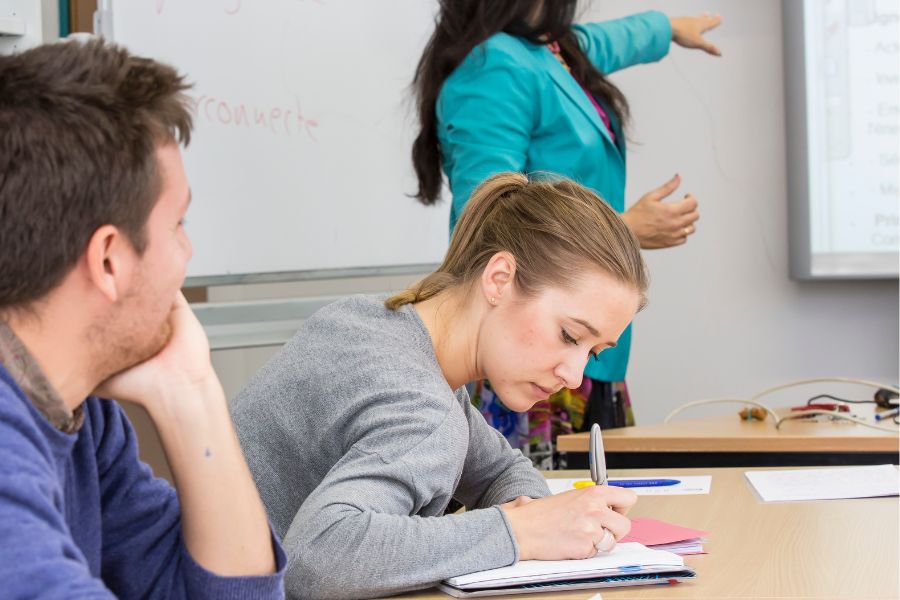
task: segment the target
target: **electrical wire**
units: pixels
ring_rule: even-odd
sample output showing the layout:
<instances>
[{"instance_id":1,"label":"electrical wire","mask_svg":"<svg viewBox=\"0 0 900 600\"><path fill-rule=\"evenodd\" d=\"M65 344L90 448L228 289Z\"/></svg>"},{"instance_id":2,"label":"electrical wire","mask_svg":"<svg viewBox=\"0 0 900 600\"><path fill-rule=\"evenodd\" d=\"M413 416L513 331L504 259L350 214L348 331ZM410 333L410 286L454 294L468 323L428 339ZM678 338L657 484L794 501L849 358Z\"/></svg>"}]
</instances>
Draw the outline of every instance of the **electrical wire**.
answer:
<instances>
[{"instance_id":1,"label":"electrical wire","mask_svg":"<svg viewBox=\"0 0 900 600\"><path fill-rule=\"evenodd\" d=\"M815 401L823 398L846 404L877 404L877 400L854 400L841 398L828 394L819 394L807 400L807 405L813 405Z\"/></svg>"},{"instance_id":2,"label":"electrical wire","mask_svg":"<svg viewBox=\"0 0 900 600\"><path fill-rule=\"evenodd\" d=\"M804 380L800 380L783 384L769 388L753 396L752 399L756 400L762 397L781 390L808 384L819 383L847 383L870 386L877 389L882 388L895 393L900 394L900 389L890 385L869 380L857 379L842 377L826 377Z\"/></svg>"},{"instance_id":3,"label":"electrical wire","mask_svg":"<svg viewBox=\"0 0 900 600\"><path fill-rule=\"evenodd\" d=\"M713 399L706 399L689 402L678 407L666 416L663 423L668 423L674 416L685 410L694 406L722 403L738 403L755 406L763 409L777 421L779 417L773 410L763 403L751 400L740 398L717 398Z\"/></svg>"},{"instance_id":4,"label":"electrical wire","mask_svg":"<svg viewBox=\"0 0 900 600\"><path fill-rule=\"evenodd\" d=\"M854 416L837 411L817 410L808 410L779 417L773 409L759 401L760 398L785 389L816 383L848 383L868 386L885 389L900 394L900 389L893 386L873 381L841 377L826 377L804 380L800 380L778 385L764 390L748 399L740 398L720 398L692 401L678 407L666 416L663 423L668 423L674 416L687 409L695 406L722 403L740 403L760 407L773 417L776 429L786 420L801 418L814 415L827 415L833 418L847 420L874 429L891 433L898 433L898 429L880 426ZM847 401L827 395L819 395L810 400L808 404L817 398L828 397L839 402L850 403L859 403L868 401ZM893 422L900 424L896 417Z\"/></svg>"},{"instance_id":5,"label":"electrical wire","mask_svg":"<svg viewBox=\"0 0 900 600\"><path fill-rule=\"evenodd\" d=\"M836 419L840 419L845 420L874 429L891 433L898 433L898 429L894 428L877 425L849 414L843 413L837 411L817 410L806 410L801 412L789 414L777 420L775 424L775 429L780 429L781 424L785 421L795 419L816 415L826 415Z\"/></svg>"}]
</instances>

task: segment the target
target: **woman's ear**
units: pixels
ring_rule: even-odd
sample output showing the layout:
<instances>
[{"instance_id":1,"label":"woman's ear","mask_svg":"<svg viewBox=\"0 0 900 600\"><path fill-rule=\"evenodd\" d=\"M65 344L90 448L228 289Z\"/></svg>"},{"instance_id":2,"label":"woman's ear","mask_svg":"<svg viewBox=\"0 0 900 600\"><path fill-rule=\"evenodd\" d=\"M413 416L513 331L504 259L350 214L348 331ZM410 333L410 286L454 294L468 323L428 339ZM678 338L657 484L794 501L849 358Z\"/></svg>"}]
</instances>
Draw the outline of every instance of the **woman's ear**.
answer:
<instances>
[{"instance_id":1,"label":"woman's ear","mask_svg":"<svg viewBox=\"0 0 900 600\"><path fill-rule=\"evenodd\" d=\"M118 228L112 225L104 225L97 229L89 240L83 258L90 283L93 287L111 303L120 299L130 283L135 268L139 258L130 241Z\"/></svg>"},{"instance_id":2,"label":"woman's ear","mask_svg":"<svg viewBox=\"0 0 900 600\"><path fill-rule=\"evenodd\" d=\"M512 284L515 278L516 264L515 258L508 252L502 251L493 255L482 272L481 283L482 292L488 303L495 306L501 304L505 296L508 298L512 289Z\"/></svg>"}]
</instances>

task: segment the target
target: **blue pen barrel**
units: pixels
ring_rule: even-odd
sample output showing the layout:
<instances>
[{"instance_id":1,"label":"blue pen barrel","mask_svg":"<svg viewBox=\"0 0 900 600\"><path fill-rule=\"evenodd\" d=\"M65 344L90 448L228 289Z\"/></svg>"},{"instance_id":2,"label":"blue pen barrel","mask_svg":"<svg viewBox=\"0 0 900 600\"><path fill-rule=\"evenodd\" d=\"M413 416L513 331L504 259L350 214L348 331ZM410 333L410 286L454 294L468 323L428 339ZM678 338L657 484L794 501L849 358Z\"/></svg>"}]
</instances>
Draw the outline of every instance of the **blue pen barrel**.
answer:
<instances>
[{"instance_id":1,"label":"blue pen barrel","mask_svg":"<svg viewBox=\"0 0 900 600\"><path fill-rule=\"evenodd\" d=\"M626 480L608 480L608 485L628 488L637 487L661 487L675 485L681 483L681 480L671 479L630 479Z\"/></svg>"}]
</instances>

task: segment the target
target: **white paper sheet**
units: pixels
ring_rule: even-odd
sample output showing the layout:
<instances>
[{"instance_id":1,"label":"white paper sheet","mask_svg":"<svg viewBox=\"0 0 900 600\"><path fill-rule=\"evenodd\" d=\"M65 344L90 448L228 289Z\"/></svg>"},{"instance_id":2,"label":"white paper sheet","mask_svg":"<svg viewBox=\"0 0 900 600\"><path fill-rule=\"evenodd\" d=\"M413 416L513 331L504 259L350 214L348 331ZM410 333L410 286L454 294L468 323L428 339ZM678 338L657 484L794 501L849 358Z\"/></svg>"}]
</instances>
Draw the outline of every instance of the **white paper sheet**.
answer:
<instances>
[{"instance_id":1,"label":"white paper sheet","mask_svg":"<svg viewBox=\"0 0 900 600\"><path fill-rule=\"evenodd\" d=\"M574 579L587 576L608 576L678 570L684 566L683 558L670 552L650 549L638 543L618 543L612 552L581 560L569 560L553 561L531 560L521 561L513 565L450 578L444 581L450 585L464 589L468 587L496 587L570 578Z\"/></svg>"},{"instance_id":2,"label":"white paper sheet","mask_svg":"<svg viewBox=\"0 0 900 600\"><path fill-rule=\"evenodd\" d=\"M710 494L712 476L696 476L663 475L655 476L611 478L610 485L615 485L615 479L643 480L652 479L675 479L681 482L675 485L655 487L638 487L630 488L638 495L675 495ZM547 478L548 485L553 494L575 489L575 482L586 481L586 479L556 478Z\"/></svg>"},{"instance_id":3,"label":"white paper sheet","mask_svg":"<svg viewBox=\"0 0 900 600\"><path fill-rule=\"evenodd\" d=\"M895 465L872 466L768 471L749 471L744 474L764 501L789 501L839 499L893 496L900 494L900 473Z\"/></svg>"}]
</instances>

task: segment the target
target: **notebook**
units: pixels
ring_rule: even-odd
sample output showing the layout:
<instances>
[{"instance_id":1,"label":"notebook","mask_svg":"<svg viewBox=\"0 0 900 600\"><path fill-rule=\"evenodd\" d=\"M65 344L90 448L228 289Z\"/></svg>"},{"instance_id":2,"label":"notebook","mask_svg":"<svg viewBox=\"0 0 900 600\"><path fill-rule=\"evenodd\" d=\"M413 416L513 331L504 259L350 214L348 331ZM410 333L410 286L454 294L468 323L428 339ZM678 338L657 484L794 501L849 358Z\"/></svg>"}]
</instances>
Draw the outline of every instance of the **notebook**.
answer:
<instances>
[{"instance_id":1,"label":"notebook","mask_svg":"<svg viewBox=\"0 0 900 600\"><path fill-rule=\"evenodd\" d=\"M443 581L438 587L451 596L463 598L519 593L527 593L656 584L667 584L695 578L695 572L685 566L682 557L667 551L650 549L636 542L618 544L611 553L581 560L545 561L532 560L519 562L513 565L450 578Z\"/></svg>"}]
</instances>

